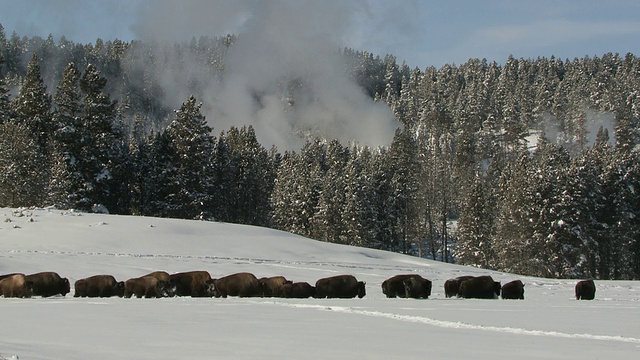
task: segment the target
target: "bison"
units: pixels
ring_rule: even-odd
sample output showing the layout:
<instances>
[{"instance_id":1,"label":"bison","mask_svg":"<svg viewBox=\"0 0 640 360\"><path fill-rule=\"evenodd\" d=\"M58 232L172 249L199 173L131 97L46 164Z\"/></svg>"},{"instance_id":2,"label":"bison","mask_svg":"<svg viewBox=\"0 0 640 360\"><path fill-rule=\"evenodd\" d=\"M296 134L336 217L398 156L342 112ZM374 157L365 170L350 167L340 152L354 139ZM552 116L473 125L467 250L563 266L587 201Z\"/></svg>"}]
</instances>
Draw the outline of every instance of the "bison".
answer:
<instances>
[{"instance_id":1,"label":"bison","mask_svg":"<svg viewBox=\"0 0 640 360\"><path fill-rule=\"evenodd\" d=\"M594 300L595 296L596 289L594 281L591 279L583 280L578 282L575 287L575 295L577 300Z\"/></svg>"},{"instance_id":2,"label":"bison","mask_svg":"<svg viewBox=\"0 0 640 360\"><path fill-rule=\"evenodd\" d=\"M366 295L365 286L365 282L359 281L352 275L339 275L331 277L319 279L315 284L316 290L316 298L353 298L357 296L362 299Z\"/></svg>"},{"instance_id":3,"label":"bison","mask_svg":"<svg viewBox=\"0 0 640 360\"><path fill-rule=\"evenodd\" d=\"M455 296L459 297L460 296L459 290L461 282L470 279L474 277L472 276L461 276L456 278L447 280L444 284L445 296L447 298Z\"/></svg>"},{"instance_id":4,"label":"bison","mask_svg":"<svg viewBox=\"0 0 640 360\"><path fill-rule=\"evenodd\" d=\"M147 275L137 278L128 279L125 283L125 288L124 297L130 298L132 295L138 298L144 297L147 298L152 298L169 297L174 296L176 287L169 282L162 281L153 276Z\"/></svg>"},{"instance_id":5,"label":"bison","mask_svg":"<svg viewBox=\"0 0 640 360\"><path fill-rule=\"evenodd\" d=\"M524 299L524 285L522 281L518 280L514 280L503 285L501 289L501 295L502 299Z\"/></svg>"},{"instance_id":6,"label":"bison","mask_svg":"<svg viewBox=\"0 0 640 360\"><path fill-rule=\"evenodd\" d=\"M123 281L118 282L112 275L95 275L87 278L77 280L74 285L75 290L74 297L110 297L114 296L123 297L124 295L125 285Z\"/></svg>"},{"instance_id":7,"label":"bison","mask_svg":"<svg viewBox=\"0 0 640 360\"><path fill-rule=\"evenodd\" d=\"M250 297L262 296L263 292L261 285L257 278L252 274L247 272L243 272L224 276L224 277L213 280L214 286L213 292L215 297L221 297L226 298L227 296Z\"/></svg>"},{"instance_id":8,"label":"bison","mask_svg":"<svg viewBox=\"0 0 640 360\"><path fill-rule=\"evenodd\" d=\"M478 276L462 281L460 284L459 292L461 297L466 298L495 299L500 295L501 287L500 282L496 282L489 276Z\"/></svg>"},{"instance_id":9,"label":"bison","mask_svg":"<svg viewBox=\"0 0 640 360\"><path fill-rule=\"evenodd\" d=\"M262 290L262 296L267 297L283 297L283 285L293 283L289 280L282 276L274 276L272 277L265 277L258 279Z\"/></svg>"},{"instance_id":10,"label":"bison","mask_svg":"<svg viewBox=\"0 0 640 360\"><path fill-rule=\"evenodd\" d=\"M420 276L414 276L409 278L408 278L403 281L403 286L405 290L405 298L423 299L427 299L431 295L432 285L431 281Z\"/></svg>"},{"instance_id":11,"label":"bison","mask_svg":"<svg viewBox=\"0 0 640 360\"><path fill-rule=\"evenodd\" d=\"M404 274L402 275L396 275L384 281L381 286L383 292L387 298L393 298L398 297L405 298L407 297L422 298L426 290L426 282L428 282L428 297L431 293L431 282L428 280L417 274ZM408 284L409 293L407 293L407 289L405 286L405 281L408 281L407 286ZM420 288L422 283L425 287L423 291ZM417 279L414 282L409 280L413 278ZM417 296L412 296L411 294L415 294ZM415 290L413 287L415 285Z\"/></svg>"},{"instance_id":12,"label":"bison","mask_svg":"<svg viewBox=\"0 0 640 360\"><path fill-rule=\"evenodd\" d=\"M14 274L8 274L0 280L0 294L4 297L28 298L32 296L33 290L33 283L27 280L25 274L16 273Z\"/></svg>"},{"instance_id":13,"label":"bison","mask_svg":"<svg viewBox=\"0 0 640 360\"><path fill-rule=\"evenodd\" d=\"M306 282L296 282L294 283L288 283L283 285L282 288L283 296L286 298L304 298L315 297L316 293L315 287Z\"/></svg>"},{"instance_id":14,"label":"bison","mask_svg":"<svg viewBox=\"0 0 640 360\"><path fill-rule=\"evenodd\" d=\"M45 297L55 296L59 294L63 296L70 292L70 284L68 279L60 277L60 275L54 272L41 272L39 273L31 274L26 276L27 281L31 281L33 284L33 295Z\"/></svg>"},{"instance_id":15,"label":"bison","mask_svg":"<svg viewBox=\"0 0 640 360\"><path fill-rule=\"evenodd\" d=\"M172 274L170 276L170 282L177 287L175 293L178 296L205 297L213 297L213 281L210 275L207 271L191 271L189 272L184 272Z\"/></svg>"}]
</instances>

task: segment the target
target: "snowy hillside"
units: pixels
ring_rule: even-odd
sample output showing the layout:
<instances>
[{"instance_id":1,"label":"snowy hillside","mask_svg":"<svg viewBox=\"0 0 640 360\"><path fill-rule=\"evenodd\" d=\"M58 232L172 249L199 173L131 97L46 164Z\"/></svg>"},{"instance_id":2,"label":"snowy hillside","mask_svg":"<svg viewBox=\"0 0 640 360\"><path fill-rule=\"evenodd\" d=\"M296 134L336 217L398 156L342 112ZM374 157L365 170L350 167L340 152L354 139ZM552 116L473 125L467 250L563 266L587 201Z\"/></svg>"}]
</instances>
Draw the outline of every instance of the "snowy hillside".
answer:
<instances>
[{"instance_id":1,"label":"snowy hillside","mask_svg":"<svg viewBox=\"0 0 640 360\"><path fill-rule=\"evenodd\" d=\"M157 270L172 272L207 269L214 278L246 270L259 277L282 275L292 280L313 283L320 278L340 274L351 274L366 282L366 296L362 299L198 298L129 299L123 298L73 298L73 292L64 297L20 299L0 298L0 358L41 359L353 359L494 359L498 357L525 359L633 359L640 351L640 284L632 281L597 281L596 300L576 302L573 292L575 280L554 280L525 277L430 261L388 252L324 243L269 229L220 223L79 213L52 209L20 210L2 208L0 212L0 273L54 271L72 282L94 274L111 274L121 281ZM525 284L525 300L470 300L445 298L442 285L446 279L467 274L472 275L489 274L502 283L520 278ZM428 300L388 299L381 292L381 283L392 275L415 272L433 281L432 295Z\"/></svg>"}]
</instances>

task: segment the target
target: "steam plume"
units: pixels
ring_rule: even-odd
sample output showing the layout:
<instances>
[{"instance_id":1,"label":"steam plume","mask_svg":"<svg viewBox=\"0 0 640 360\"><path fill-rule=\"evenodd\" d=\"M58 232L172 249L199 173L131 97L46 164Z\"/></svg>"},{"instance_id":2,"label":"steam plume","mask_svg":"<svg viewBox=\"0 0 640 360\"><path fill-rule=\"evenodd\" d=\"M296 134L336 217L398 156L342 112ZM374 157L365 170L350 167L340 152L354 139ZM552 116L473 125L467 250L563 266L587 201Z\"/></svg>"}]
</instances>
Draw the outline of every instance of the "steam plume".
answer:
<instances>
[{"instance_id":1,"label":"steam plume","mask_svg":"<svg viewBox=\"0 0 640 360\"><path fill-rule=\"evenodd\" d=\"M280 149L297 149L303 143L300 134L311 134L373 146L388 145L398 124L394 119L391 111L386 105L374 102L364 94L363 90L345 76L343 64L339 55L356 12L366 6L365 2L347 2L332 0L218 1L199 0L190 2L154 1L135 28L139 38L169 41L181 41L202 35L217 36L233 33L239 36L227 55L224 77L221 82L209 86L203 95L203 111L215 129L225 130L231 126L253 125L260 142L267 147L274 143ZM172 89L180 102L186 100L188 89Z\"/></svg>"}]
</instances>

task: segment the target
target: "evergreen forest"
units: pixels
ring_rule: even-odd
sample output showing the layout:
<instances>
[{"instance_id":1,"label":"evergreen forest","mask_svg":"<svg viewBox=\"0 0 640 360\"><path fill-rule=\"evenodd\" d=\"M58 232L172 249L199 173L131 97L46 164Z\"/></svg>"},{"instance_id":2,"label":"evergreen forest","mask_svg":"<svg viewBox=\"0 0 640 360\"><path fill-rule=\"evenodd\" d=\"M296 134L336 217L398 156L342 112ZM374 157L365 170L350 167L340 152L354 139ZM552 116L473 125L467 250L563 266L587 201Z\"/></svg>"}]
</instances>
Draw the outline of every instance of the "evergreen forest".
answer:
<instances>
[{"instance_id":1,"label":"evergreen forest","mask_svg":"<svg viewBox=\"0 0 640 360\"><path fill-rule=\"evenodd\" d=\"M354 80L373 101L390 107L399 125L389 145L374 147L308 135L300 149L283 151L270 144L260 144L251 125L214 130L215 120L204 117L206 83L224 78L226 54L238 39L234 36L194 38L191 42L170 44L97 40L87 45L60 39L7 35L0 24L0 207L52 207L118 214L194 219L271 227L323 241L379 249L519 274L553 278L640 279L640 59L632 54L612 54L571 59L510 57L501 64L480 59L440 67L412 68L389 54L383 56L348 48L336 50L344 64L344 76ZM163 102L167 89L154 73L159 68L184 68L187 61L208 74L183 79L191 92L176 109ZM282 89L294 89L306 79L286 79Z\"/></svg>"}]
</instances>

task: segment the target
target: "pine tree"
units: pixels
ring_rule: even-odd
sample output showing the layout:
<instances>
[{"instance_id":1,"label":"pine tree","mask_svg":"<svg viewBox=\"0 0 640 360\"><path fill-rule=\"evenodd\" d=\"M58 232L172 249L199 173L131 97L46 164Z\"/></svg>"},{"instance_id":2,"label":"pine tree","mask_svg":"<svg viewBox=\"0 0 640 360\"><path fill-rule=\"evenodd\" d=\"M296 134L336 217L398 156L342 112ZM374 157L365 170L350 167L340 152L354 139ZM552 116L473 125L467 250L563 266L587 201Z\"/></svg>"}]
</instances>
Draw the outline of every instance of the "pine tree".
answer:
<instances>
[{"instance_id":1,"label":"pine tree","mask_svg":"<svg viewBox=\"0 0 640 360\"><path fill-rule=\"evenodd\" d=\"M128 183L130 167L130 162L127 152L127 146L121 124L117 121L116 101L112 101L109 95L103 91L108 81L94 65L89 65L79 82L83 95L82 99L84 111L83 116L83 124L87 135L83 140L83 149L81 170L86 183L84 187L86 195L79 207L87 209L91 209L94 205L99 204L107 207L111 213L126 213L128 209Z\"/></svg>"},{"instance_id":2,"label":"pine tree","mask_svg":"<svg viewBox=\"0 0 640 360\"><path fill-rule=\"evenodd\" d=\"M0 206L11 207L43 206L46 194L46 187L48 179L48 172L42 171L46 166L46 160L39 150L36 141L32 136L31 130L24 124L9 121L0 124Z\"/></svg>"},{"instance_id":3,"label":"pine tree","mask_svg":"<svg viewBox=\"0 0 640 360\"><path fill-rule=\"evenodd\" d=\"M374 155L370 149L366 147L361 149L354 145L350 151L350 156L344 170L344 175L345 189L344 193L345 203L343 208L342 219L344 230L344 238L342 242L349 245L373 247L375 243L373 240L376 239L380 231L377 226L378 215L376 205L378 197L375 191L375 187L372 175L370 171Z\"/></svg>"},{"instance_id":4,"label":"pine tree","mask_svg":"<svg viewBox=\"0 0 640 360\"><path fill-rule=\"evenodd\" d=\"M404 254L410 252L412 248L411 244L417 242L419 237L415 230L419 222L418 203L418 183L417 174L420 173L420 165L417 150L418 146L412 134L406 130L402 131L398 129L388 152L390 169L392 176L390 180L393 191L393 204L390 210L395 220L395 231L401 239L401 250Z\"/></svg>"},{"instance_id":5,"label":"pine tree","mask_svg":"<svg viewBox=\"0 0 640 360\"><path fill-rule=\"evenodd\" d=\"M143 115L138 113L134 116L134 120L133 130L129 142L129 152L132 163L131 179L130 183L131 205L131 213L134 215L155 215L149 212L149 204L150 200L148 196L154 186L154 177L150 176L154 173L154 164L152 156L152 145L153 134L147 134L145 123L149 121Z\"/></svg>"},{"instance_id":6,"label":"pine tree","mask_svg":"<svg viewBox=\"0 0 640 360\"><path fill-rule=\"evenodd\" d=\"M14 100L14 108L18 119L26 124L34 135L37 143L43 154L47 146L49 138L53 132L53 126L51 118L51 99L47 92L41 75L38 57L34 54L28 66L24 83L20 89L18 95Z\"/></svg>"},{"instance_id":7,"label":"pine tree","mask_svg":"<svg viewBox=\"0 0 640 360\"><path fill-rule=\"evenodd\" d=\"M172 172L167 174L170 186L164 200L167 205L166 216L180 218L203 219L210 219L214 216L210 212L212 199L211 195L214 181L212 167L214 139L211 133L212 129L208 126L205 118L200 112L201 104L196 104L196 98L191 96L176 113L176 117L167 128L164 134L169 151L166 155L168 163L164 165L166 170L171 168Z\"/></svg>"},{"instance_id":8,"label":"pine tree","mask_svg":"<svg viewBox=\"0 0 640 360\"><path fill-rule=\"evenodd\" d=\"M490 195L484 180L477 168L473 183L464 192L459 222L458 221L457 236L458 240L455 247L455 256L459 263L467 265L485 268L493 268L495 264L495 256L492 241L494 231L492 218L490 208L492 204L490 200Z\"/></svg>"},{"instance_id":9,"label":"pine tree","mask_svg":"<svg viewBox=\"0 0 640 360\"><path fill-rule=\"evenodd\" d=\"M53 98L56 109L52 115L54 128L53 136L53 144L51 183L50 195L52 203L62 208L76 208L84 196L82 191L85 181L81 166L84 153L83 142L88 136L84 127L82 117L84 108L80 100L81 96L79 87L80 73L72 62L66 66Z\"/></svg>"},{"instance_id":10,"label":"pine tree","mask_svg":"<svg viewBox=\"0 0 640 360\"><path fill-rule=\"evenodd\" d=\"M345 168L349 156L348 149L344 147L336 140L332 140L327 146L327 169L319 196L318 204L312 219L312 238L335 243L343 243L347 240L345 236L345 224L343 218L343 212L345 201Z\"/></svg>"},{"instance_id":11,"label":"pine tree","mask_svg":"<svg viewBox=\"0 0 640 360\"><path fill-rule=\"evenodd\" d=\"M0 124L1 124L7 121L11 118L11 111L9 91L6 85L6 80L5 82L4 76L1 70L4 62L3 54L0 51ZM0 33L2 33L2 29L0 24Z\"/></svg>"},{"instance_id":12,"label":"pine tree","mask_svg":"<svg viewBox=\"0 0 640 360\"><path fill-rule=\"evenodd\" d=\"M285 152L276 171L276 176L273 190L271 194L270 201L272 209L272 214L271 223L274 228L285 231L291 231L295 219L292 215L293 205L297 200L292 196L295 185L298 181L295 167L298 155L292 152Z\"/></svg>"},{"instance_id":13,"label":"pine tree","mask_svg":"<svg viewBox=\"0 0 640 360\"><path fill-rule=\"evenodd\" d=\"M568 188L567 170L570 166L570 157L565 148L548 142L543 134L538 143L533 156L530 182L532 198L529 203L531 210L531 225L533 232L530 245L532 262L529 273L539 276L550 277L566 277L579 276L575 266L579 261L579 254L580 244L575 235L576 223L572 210L574 200Z\"/></svg>"},{"instance_id":14,"label":"pine tree","mask_svg":"<svg viewBox=\"0 0 640 360\"><path fill-rule=\"evenodd\" d=\"M511 155L506 155L498 161L506 161L502 167L499 183L496 188L497 201L496 224L496 234L493 240L493 248L496 254L496 268L506 272L527 273L535 260L532 256L530 243L533 235L533 229L531 225L532 213L531 205L535 196L533 188L529 186L531 177L531 160L527 152L521 152L515 160L508 160Z\"/></svg>"},{"instance_id":15,"label":"pine tree","mask_svg":"<svg viewBox=\"0 0 640 360\"><path fill-rule=\"evenodd\" d=\"M312 139L306 143L299 154L291 153L285 153L279 166L271 199L273 210L272 222L278 229L309 237L314 233L312 219L317 210L323 182L323 178L326 172L326 145L318 139Z\"/></svg>"},{"instance_id":16,"label":"pine tree","mask_svg":"<svg viewBox=\"0 0 640 360\"><path fill-rule=\"evenodd\" d=\"M273 186L275 175L273 160L268 153L257 140L253 126L238 128L232 127L227 134L222 133L217 141L215 166L217 175L215 183L219 190L217 196L221 217L215 217L222 221L263 226L268 225L271 214L271 205L269 199Z\"/></svg>"}]
</instances>

